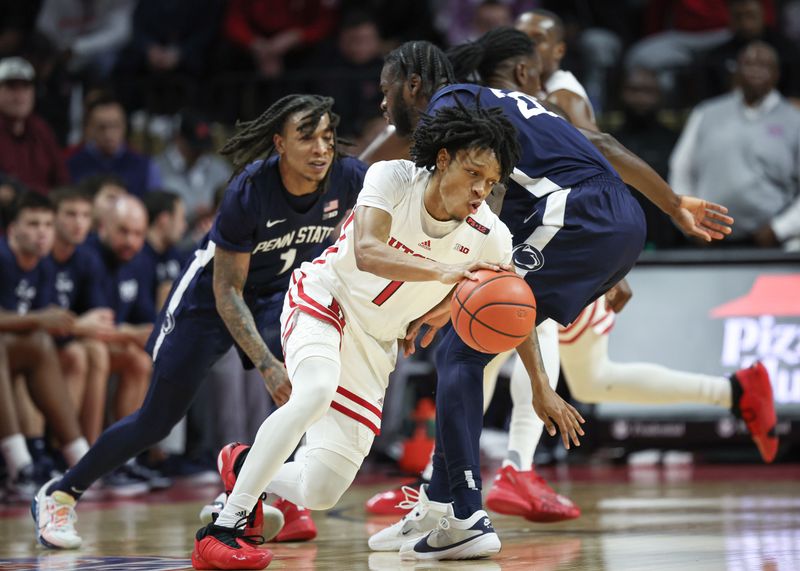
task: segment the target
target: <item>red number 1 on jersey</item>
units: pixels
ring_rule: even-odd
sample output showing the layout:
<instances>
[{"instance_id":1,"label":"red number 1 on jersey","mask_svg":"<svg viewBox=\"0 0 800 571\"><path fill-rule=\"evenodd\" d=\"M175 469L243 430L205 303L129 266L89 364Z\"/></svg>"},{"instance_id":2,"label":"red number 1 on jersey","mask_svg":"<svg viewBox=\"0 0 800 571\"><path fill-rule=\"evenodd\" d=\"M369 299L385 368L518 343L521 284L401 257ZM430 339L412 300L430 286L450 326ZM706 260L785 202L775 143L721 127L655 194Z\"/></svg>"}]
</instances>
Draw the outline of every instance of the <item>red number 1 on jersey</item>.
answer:
<instances>
[{"instance_id":1,"label":"red number 1 on jersey","mask_svg":"<svg viewBox=\"0 0 800 571\"><path fill-rule=\"evenodd\" d=\"M372 301L375 305L380 306L384 303L403 285L404 281L391 281Z\"/></svg>"}]
</instances>

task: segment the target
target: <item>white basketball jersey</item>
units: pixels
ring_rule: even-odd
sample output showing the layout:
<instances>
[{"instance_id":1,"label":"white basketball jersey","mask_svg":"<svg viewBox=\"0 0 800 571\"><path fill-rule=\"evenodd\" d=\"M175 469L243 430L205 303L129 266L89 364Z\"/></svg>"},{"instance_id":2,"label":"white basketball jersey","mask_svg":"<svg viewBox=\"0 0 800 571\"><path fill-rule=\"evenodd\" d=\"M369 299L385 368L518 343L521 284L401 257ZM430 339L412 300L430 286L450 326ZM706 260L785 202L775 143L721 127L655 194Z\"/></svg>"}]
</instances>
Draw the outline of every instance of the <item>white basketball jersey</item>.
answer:
<instances>
[{"instance_id":1,"label":"white basketball jersey","mask_svg":"<svg viewBox=\"0 0 800 571\"><path fill-rule=\"evenodd\" d=\"M569 91L576 94L585 100L590 110L592 121L596 121L593 108L588 96L584 88L573 74L569 71L558 69L548 79L545 85L545 89L547 93L552 93L556 91L563 90Z\"/></svg>"},{"instance_id":2,"label":"white basketball jersey","mask_svg":"<svg viewBox=\"0 0 800 571\"><path fill-rule=\"evenodd\" d=\"M510 264L512 244L511 232L490 210L485 203L473 214L461 222L438 222L429 215L423 206L423 194L432 173L405 160L377 162L368 171L355 208L374 207L390 213L392 217L389 245L409 255L427 258L446 264L461 264L477 260ZM345 224L336 243L314 261L304 263L295 273L294 279L324 287L338 303L346 322L354 320L366 333L379 340L393 340L404 336L409 323L432 308L444 298L455 285L433 281L419 282L392 281L357 269L354 250L355 230L352 215Z\"/></svg>"}]
</instances>

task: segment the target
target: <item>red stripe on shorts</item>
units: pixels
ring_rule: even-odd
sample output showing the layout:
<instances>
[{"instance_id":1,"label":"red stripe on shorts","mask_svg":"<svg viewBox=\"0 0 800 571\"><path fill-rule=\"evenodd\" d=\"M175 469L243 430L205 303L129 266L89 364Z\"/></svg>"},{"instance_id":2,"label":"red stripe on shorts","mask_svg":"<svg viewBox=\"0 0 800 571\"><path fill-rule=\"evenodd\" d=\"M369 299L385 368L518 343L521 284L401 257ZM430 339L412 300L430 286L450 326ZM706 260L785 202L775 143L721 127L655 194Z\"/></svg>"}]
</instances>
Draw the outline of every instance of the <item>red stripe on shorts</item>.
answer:
<instances>
[{"instance_id":1,"label":"red stripe on shorts","mask_svg":"<svg viewBox=\"0 0 800 571\"><path fill-rule=\"evenodd\" d=\"M369 428L376 436L380 434L380 429L373 423L365 417L347 408L336 401L331 401L331 408L353 419Z\"/></svg>"}]
</instances>

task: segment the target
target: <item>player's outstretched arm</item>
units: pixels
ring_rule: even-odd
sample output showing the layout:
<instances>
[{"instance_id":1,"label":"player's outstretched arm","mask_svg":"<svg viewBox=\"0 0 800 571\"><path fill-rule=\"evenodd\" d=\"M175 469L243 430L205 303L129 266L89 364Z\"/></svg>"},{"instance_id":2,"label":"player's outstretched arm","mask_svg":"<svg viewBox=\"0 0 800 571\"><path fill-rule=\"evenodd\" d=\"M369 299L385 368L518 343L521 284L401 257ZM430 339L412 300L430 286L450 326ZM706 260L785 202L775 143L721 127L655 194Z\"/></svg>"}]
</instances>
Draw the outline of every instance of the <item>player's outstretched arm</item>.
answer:
<instances>
[{"instance_id":1,"label":"player's outstretched arm","mask_svg":"<svg viewBox=\"0 0 800 571\"><path fill-rule=\"evenodd\" d=\"M424 258L410 255L388 245L392 216L386 211L376 207L360 206L356 209L354 222L355 226L355 258L358 269L389 280L406 281L438 281L444 283L456 283L462 279L476 279L474 272L480 269L487 269L497 271L508 268L502 265L485 262L475 262L459 265L448 265Z\"/></svg>"},{"instance_id":2,"label":"player's outstretched arm","mask_svg":"<svg viewBox=\"0 0 800 571\"><path fill-rule=\"evenodd\" d=\"M730 234L733 218L727 215L728 209L724 206L690 196L677 195L668 184L645 162L625 147L609 134L580 129L583 134L592 142L617 171L625 182L639 191L673 219L676 225L687 235L706 241L719 240Z\"/></svg>"},{"instance_id":3,"label":"player's outstretched arm","mask_svg":"<svg viewBox=\"0 0 800 571\"><path fill-rule=\"evenodd\" d=\"M265 382L267 389L275 402L280 406L288 400L290 392L290 386L284 366L271 354L258 331L252 313L244 301L242 294L249 270L250 252L241 253L230 251L217 247L215 254L213 277L213 287L217 310L234 339L259 370Z\"/></svg>"},{"instance_id":4,"label":"player's outstretched arm","mask_svg":"<svg viewBox=\"0 0 800 571\"><path fill-rule=\"evenodd\" d=\"M562 441L566 449L570 449L570 439L576 446L580 446L579 436L585 435L581 425L585 421L575 408L560 397L550 386L541 356L537 332L534 327L530 336L517 347L517 351L530 378L533 391L533 404L535 412L544 423L546 429L551 436L556 435L556 424L561 433Z\"/></svg>"}]
</instances>

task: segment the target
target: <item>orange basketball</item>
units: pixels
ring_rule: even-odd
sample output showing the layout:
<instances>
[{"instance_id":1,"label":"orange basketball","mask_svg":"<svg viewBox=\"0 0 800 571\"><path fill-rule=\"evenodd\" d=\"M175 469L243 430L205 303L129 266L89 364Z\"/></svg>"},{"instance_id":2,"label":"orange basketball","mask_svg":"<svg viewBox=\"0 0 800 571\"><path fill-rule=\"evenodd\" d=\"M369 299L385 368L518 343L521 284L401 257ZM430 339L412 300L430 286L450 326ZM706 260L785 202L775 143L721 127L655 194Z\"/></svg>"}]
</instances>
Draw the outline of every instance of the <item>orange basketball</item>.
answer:
<instances>
[{"instance_id":1,"label":"orange basketball","mask_svg":"<svg viewBox=\"0 0 800 571\"><path fill-rule=\"evenodd\" d=\"M463 341L475 350L487 353L501 353L514 348L527 338L535 325L536 317L536 304L534 296L529 286L522 278L511 272L498 272L480 269L477 273L478 281L464 279L460 282L456 289L451 302L451 312L454 328Z\"/></svg>"}]
</instances>

